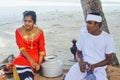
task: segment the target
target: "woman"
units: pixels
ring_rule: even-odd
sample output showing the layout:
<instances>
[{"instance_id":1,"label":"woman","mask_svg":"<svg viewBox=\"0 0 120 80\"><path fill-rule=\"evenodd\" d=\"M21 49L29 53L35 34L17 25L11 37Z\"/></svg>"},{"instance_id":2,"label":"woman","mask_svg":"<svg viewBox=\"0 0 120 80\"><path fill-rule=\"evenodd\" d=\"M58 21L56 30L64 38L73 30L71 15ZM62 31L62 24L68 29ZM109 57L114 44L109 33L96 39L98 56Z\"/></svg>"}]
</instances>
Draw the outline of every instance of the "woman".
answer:
<instances>
[{"instance_id":1,"label":"woman","mask_svg":"<svg viewBox=\"0 0 120 80\"><path fill-rule=\"evenodd\" d=\"M18 28L15 33L16 33L16 42L19 49L20 53L13 61L11 65L13 66L14 72L13 70L14 76L14 78L18 78L14 80L34 80L34 71L38 71L40 69L40 65L41 65L46 54L45 52L45 48L44 35L42 30L38 28L35 24L36 24L36 13L33 11L26 11L24 12L23 13L24 26L23 24L22 27Z\"/></svg>"}]
</instances>

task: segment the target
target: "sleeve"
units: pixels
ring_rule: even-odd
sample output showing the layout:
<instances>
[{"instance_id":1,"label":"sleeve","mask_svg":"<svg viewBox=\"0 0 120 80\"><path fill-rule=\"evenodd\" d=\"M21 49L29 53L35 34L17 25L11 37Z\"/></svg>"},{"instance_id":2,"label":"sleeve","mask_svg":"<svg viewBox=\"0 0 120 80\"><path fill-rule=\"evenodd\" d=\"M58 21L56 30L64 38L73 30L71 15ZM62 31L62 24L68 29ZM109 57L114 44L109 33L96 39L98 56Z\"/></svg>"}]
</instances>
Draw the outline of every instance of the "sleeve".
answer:
<instances>
[{"instance_id":1,"label":"sleeve","mask_svg":"<svg viewBox=\"0 0 120 80\"><path fill-rule=\"evenodd\" d=\"M41 31L39 39L39 54L42 55L46 55L45 44L44 34L43 31Z\"/></svg>"},{"instance_id":2,"label":"sleeve","mask_svg":"<svg viewBox=\"0 0 120 80\"><path fill-rule=\"evenodd\" d=\"M105 42L107 43L106 46L106 54L116 53L115 52L115 46L114 41L112 37L111 37Z\"/></svg>"},{"instance_id":3,"label":"sleeve","mask_svg":"<svg viewBox=\"0 0 120 80\"><path fill-rule=\"evenodd\" d=\"M82 35L80 35L77 41L76 45L78 50L82 51L82 43L83 45L82 41L83 37L82 39Z\"/></svg>"},{"instance_id":4,"label":"sleeve","mask_svg":"<svg viewBox=\"0 0 120 80\"><path fill-rule=\"evenodd\" d=\"M19 30L17 29L15 33L16 40L16 44L17 44L20 51L24 50L25 49L25 45L21 35L20 34Z\"/></svg>"},{"instance_id":5,"label":"sleeve","mask_svg":"<svg viewBox=\"0 0 120 80\"><path fill-rule=\"evenodd\" d=\"M81 27L80 32L80 33L77 43L76 42L77 48L78 50L82 51L83 42L84 36L88 31L87 32L87 28L85 24L84 26Z\"/></svg>"},{"instance_id":6,"label":"sleeve","mask_svg":"<svg viewBox=\"0 0 120 80\"><path fill-rule=\"evenodd\" d=\"M83 35L88 32L87 29L87 27L85 25L81 27L80 31L80 35Z\"/></svg>"}]
</instances>

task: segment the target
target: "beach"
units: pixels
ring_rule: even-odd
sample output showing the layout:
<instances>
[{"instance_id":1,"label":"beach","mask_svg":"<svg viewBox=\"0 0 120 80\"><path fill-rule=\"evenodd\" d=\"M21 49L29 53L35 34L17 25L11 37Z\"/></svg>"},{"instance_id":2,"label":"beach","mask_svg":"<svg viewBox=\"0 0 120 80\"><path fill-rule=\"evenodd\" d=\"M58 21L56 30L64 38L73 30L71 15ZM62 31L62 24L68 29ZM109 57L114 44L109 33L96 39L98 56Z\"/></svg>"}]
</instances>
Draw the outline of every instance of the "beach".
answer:
<instances>
[{"instance_id":1,"label":"beach","mask_svg":"<svg viewBox=\"0 0 120 80\"><path fill-rule=\"evenodd\" d=\"M46 46L46 54L49 55L57 55L57 58L62 61L64 66L68 65L72 65L76 62L70 62L69 59L73 58L73 56L70 51L70 47L72 46L72 39L78 39L79 35L80 28L84 25L85 25L84 18L81 6L67 5L67 6L65 5L61 6L20 6L14 7L16 6L6 7L0 7L1 12L0 15L0 62L10 54L14 54L16 57L19 53L19 51L15 41L15 32L16 28L19 28L23 23L22 18L23 20L22 12L26 10L32 10L36 11L37 15L37 26L43 30L44 31ZM110 33L113 38L115 42L116 50L116 54L120 62L120 53L119 55L120 49L120 31L119 33L120 27L120 22L119 18L120 14L120 6L112 6L108 5L110 6L103 6L103 11L104 13L109 27ZM79 3L73 2L77 4Z\"/></svg>"}]
</instances>

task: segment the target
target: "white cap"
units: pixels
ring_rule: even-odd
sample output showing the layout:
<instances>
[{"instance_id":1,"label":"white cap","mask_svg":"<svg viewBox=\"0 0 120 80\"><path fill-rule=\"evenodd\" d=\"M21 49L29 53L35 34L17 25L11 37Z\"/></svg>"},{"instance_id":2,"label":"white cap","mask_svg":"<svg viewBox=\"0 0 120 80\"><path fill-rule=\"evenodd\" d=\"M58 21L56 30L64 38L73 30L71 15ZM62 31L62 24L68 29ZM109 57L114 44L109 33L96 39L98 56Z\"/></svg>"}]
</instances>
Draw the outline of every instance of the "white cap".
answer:
<instances>
[{"instance_id":1,"label":"white cap","mask_svg":"<svg viewBox=\"0 0 120 80\"><path fill-rule=\"evenodd\" d=\"M88 14L86 20L87 21L91 21L102 22L102 17L98 15L90 14Z\"/></svg>"}]
</instances>

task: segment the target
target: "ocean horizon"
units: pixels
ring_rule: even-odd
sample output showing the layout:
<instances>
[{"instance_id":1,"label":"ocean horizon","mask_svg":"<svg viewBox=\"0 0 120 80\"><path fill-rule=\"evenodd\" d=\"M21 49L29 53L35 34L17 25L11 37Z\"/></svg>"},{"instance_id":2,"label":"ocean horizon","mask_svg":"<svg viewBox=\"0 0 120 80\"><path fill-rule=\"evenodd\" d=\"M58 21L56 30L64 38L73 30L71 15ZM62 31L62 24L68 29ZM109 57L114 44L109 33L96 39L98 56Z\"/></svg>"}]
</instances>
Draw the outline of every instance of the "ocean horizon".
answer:
<instances>
[{"instance_id":1,"label":"ocean horizon","mask_svg":"<svg viewBox=\"0 0 120 80\"><path fill-rule=\"evenodd\" d=\"M38 13L38 17L42 18L40 17L41 15L39 13L45 13L53 11L65 11L65 10L69 12L76 11L74 10L79 11L82 13L82 8L80 3L66 3L62 4L63 2L61 4L61 1L59 5L58 3L60 2L53 2L52 4L48 5L21 5L5 6L0 6L0 12L1 10L0 16L1 14L0 19L0 25L8 24L16 22L21 22L22 20L22 13L26 10L33 10L37 12L35 13ZM119 10L120 8L120 3L115 3L117 2L113 3L105 2L102 4L103 11L104 13L104 8L106 12L109 11L107 12L114 10Z\"/></svg>"}]
</instances>

